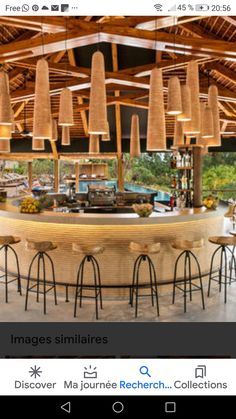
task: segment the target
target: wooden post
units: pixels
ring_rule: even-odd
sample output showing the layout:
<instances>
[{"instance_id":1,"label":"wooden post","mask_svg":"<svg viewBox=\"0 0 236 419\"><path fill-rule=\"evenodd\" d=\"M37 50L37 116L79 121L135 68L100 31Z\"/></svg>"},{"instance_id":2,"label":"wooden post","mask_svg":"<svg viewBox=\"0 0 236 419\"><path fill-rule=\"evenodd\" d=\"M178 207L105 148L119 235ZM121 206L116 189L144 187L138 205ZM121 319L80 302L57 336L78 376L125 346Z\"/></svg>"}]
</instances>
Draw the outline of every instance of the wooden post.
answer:
<instances>
[{"instance_id":1,"label":"wooden post","mask_svg":"<svg viewBox=\"0 0 236 419\"><path fill-rule=\"evenodd\" d=\"M202 205L202 154L201 152L202 148L200 147L193 147L193 187L194 191L193 200L193 206L196 207L201 207Z\"/></svg>"},{"instance_id":2,"label":"wooden post","mask_svg":"<svg viewBox=\"0 0 236 419\"><path fill-rule=\"evenodd\" d=\"M118 185L118 191L122 192L123 190L124 192L124 162L122 156L123 155L119 156L118 155L117 163L117 167Z\"/></svg>"},{"instance_id":3,"label":"wooden post","mask_svg":"<svg viewBox=\"0 0 236 419\"><path fill-rule=\"evenodd\" d=\"M33 172L32 161L28 161L28 179L29 191L33 190L32 189L33 179Z\"/></svg>"},{"instance_id":4,"label":"wooden post","mask_svg":"<svg viewBox=\"0 0 236 419\"><path fill-rule=\"evenodd\" d=\"M79 192L79 163L77 162L75 162L75 169L76 185L76 192Z\"/></svg>"},{"instance_id":5,"label":"wooden post","mask_svg":"<svg viewBox=\"0 0 236 419\"><path fill-rule=\"evenodd\" d=\"M56 159L54 161L54 190L57 194L59 191L60 176L60 172L59 161L60 160Z\"/></svg>"}]
</instances>

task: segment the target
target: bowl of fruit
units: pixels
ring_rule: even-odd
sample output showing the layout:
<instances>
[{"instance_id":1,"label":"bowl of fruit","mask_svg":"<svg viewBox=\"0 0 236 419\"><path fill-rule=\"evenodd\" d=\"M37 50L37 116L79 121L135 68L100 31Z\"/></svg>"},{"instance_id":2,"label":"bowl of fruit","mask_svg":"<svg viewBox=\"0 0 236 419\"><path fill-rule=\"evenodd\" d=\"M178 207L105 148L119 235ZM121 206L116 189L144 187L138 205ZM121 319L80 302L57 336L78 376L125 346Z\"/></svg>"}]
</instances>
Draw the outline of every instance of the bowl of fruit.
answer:
<instances>
[{"instance_id":1,"label":"bowl of fruit","mask_svg":"<svg viewBox=\"0 0 236 419\"><path fill-rule=\"evenodd\" d=\"M30 197L23 199L23 200L20 205L20 212L22 213L26 213L35 214L40 212L41 210L41 206L39 201L38 200L31 197Z\"/></svg>"},{"instance_id":2,"label":"bowl of fruit","mask_svg":"<svg viewBox=\"0 0 236 419\"><path fill-rule=\"evenodd\" d=\"M207 209L212 210L216 210L216 209L218 205L219 201L218 197L211 195L208 196L203 199L203 204Z\"/></svg>"},{"instance_id":3,"label":"bowl of fruit","mask_svg":"<svg viewBox=\"0 0 236 419\"><path fill-rule=\"evenodd\" d=\"M149 217L153 211L153 205L152 205L148 203L143 203L145 204L134 204L132 207L135 212L140 216L138 217Z\"/></svg>"}]
</instances>

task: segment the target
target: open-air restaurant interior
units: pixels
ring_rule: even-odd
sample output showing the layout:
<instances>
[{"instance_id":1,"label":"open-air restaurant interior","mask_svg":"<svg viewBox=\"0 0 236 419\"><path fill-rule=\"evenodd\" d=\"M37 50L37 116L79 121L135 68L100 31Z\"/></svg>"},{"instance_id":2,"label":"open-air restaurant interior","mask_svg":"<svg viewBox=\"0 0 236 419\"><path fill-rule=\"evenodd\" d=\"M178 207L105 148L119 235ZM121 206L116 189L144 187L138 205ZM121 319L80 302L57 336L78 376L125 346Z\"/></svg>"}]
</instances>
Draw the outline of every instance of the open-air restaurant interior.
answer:
<instances>
[{"instance_id":1,"label":"open-air restaurant interior","mask_svg":"<svg viewBox=\"0 0 236 419\"><path fill-rule=\"evenodd\" d=\"M146 321L157 322L207 322L236 321L236 75L236 17L220 16L211 17L195 16L146 16L8 17L0 17L0 317L0 321L21 322L85 322L89 321L122 322Z\"/></svg>"}]
</instances>

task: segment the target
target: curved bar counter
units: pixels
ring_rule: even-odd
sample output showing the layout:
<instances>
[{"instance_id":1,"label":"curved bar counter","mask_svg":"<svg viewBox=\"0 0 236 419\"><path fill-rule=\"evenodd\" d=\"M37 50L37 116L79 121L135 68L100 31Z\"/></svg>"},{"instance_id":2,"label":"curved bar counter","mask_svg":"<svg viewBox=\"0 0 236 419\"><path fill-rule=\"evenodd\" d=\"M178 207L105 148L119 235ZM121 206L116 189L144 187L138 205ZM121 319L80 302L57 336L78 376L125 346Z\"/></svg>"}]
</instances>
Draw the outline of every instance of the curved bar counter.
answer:
<instances>
[{"instance_id":1,"label":"curved bar counter","mask_svg":"<svg viewBox=\"0 0 236 419\"><path fill-rule=\"evenodd\" d=\"M20 213L18 208L14 206L9 202L0 205L0 235L10 235L19 236L22 240L15 248L19 257L21 273L26 276L33 253L25 250L25 239L38 241L51 240L59 246L51 255L55 263L56 279L57 283L75 284L80 258L72 252L72 243L77 242L82 245L100 245L105 247L105 253L97 257L100 263L102 285L108 287L105 291L106 295L120 297L127 294L127 288L130 284L132 279L132 272L135 255L130 253L128 249L130 241L150 243L161 242L161 253L152 257L156 267L158 282L173 280L174 263L179 252L171 247L171 242L175 239L197 240L203 238L205 242L204 248L196 250L203 273L209 271L210 256L216 247L207 241L209 236L222 235L224 230L224 219L222 210L208 211L203 208L197 209L187 209L180 212L154 213L148 218L140 218L135 214L70 214L45 211L39 214L26 214ZM9 271L14 272L15 268L9 263ZM145 281L145 272L142 277Z\"/></svg>"}]
</instances>

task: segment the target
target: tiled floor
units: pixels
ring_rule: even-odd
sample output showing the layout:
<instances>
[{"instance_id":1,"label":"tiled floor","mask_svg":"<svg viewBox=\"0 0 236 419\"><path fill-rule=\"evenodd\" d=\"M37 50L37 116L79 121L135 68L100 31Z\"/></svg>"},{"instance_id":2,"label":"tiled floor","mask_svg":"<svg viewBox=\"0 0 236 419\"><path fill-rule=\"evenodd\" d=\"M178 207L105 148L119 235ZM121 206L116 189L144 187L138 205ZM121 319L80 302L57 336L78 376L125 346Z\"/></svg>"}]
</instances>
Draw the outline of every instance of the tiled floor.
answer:
<instances>
[{"instance_id":1,"label":"tiled floor","mask_svg":"<svg viewBox=\"0 0 236 419\"><path fill-rule=\"evenodd\" d=\"M104 299L104 309L99 312L99 321L104 322L182 322L236 322L236 283L233 283L228 290L228 302L224 305L223 298L223 293L218 293L217 285L213 283L211 297L207 298L205 288L205 295L206 311L202 310L200 292L194 293L193 301L187 303L187 313L183 314L183 299L182 295L178 294L175 305L171 305L171 289L165 290L165 294L160 295L160 318L156 317L156 309L151 306L149 297L140 300L139 307L139 314L136 320L134 316L134 311L128 303L127 299L120 300ZM26 313L24 310L24 295L21 297L17 294L15 285L11 284L9 298L9 303L5 305L4 298L4 286L2 285L0 289L0 322L87 322L96 321L95 316L95 308L93 300L86 300L83 305L83 309L78 309L76 320L73 316L73 297L69 303L66 303L62 297L58 297L58 305L54 306L53 296L48 294L47 298L48 304L48 314L43 316L43 310L42 303L36 303L35 299L35 295L30 295L29 309Z\"/></svg>"}]
</instances>

